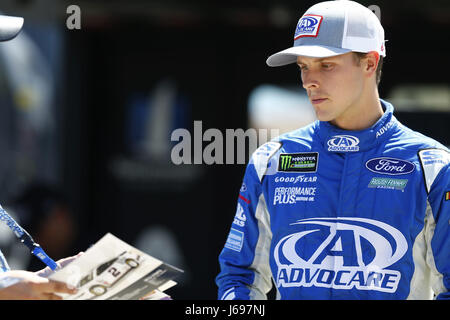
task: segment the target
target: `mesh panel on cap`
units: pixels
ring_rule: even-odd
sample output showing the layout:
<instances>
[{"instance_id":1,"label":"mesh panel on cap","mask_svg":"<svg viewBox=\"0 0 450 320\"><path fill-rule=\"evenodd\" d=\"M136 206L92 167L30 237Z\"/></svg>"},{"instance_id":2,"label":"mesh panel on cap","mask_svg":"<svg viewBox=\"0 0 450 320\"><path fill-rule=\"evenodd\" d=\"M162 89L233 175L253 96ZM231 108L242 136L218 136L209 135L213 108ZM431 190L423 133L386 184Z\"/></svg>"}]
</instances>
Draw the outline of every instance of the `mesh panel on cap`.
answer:
<instances>
[{"instance_id":1,"label":"mesh panel on cap","mask_svg":"<svg viewBox=\"0 0 450 320\"><path fill-rule=\"evenodd\" d=\"M384 32L380 22L375 14L367 8L359 4L352 2L341 1L347 5L346 10L346 27L344 33L343 44L342 42L343 47L350 49L353 51L363 52L376 51L385 56L386 52L383 44L384 40Z\"/></svg>"},{"instance_id":2,"label":"mesh panel on cap","mask_svg":"<svg viewBox=\"0 0 450 320\"><path fill-rule=\"evenodd\" d=\"M375 36L374 34L370 34L370 29L373 29L371 28L367 28L373 23L366 14L362 15L360 15L352 14L351 18L349 15L347 22L347 26L346 35L350 37L358 37L371 38Z\"/></svg>"}]
</instances>

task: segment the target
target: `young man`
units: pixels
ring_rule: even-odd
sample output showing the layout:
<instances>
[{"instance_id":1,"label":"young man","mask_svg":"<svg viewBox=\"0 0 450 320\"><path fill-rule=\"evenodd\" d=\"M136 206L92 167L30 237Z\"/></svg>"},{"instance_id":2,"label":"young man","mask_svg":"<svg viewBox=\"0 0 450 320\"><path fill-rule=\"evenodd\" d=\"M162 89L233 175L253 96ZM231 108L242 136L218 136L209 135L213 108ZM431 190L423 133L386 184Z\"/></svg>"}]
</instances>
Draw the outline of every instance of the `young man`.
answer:
<instances>
[{"instance_id":1,"label":"young man","mask_svg":"<svg viewBox=\"0 0 450 320\"><path fill-rule=\"evenodd\" d=\"M37 300L59 300L62 298L56 293L73 293L77 290L66 287L66 284L50 280L46 278L52 271L48 267L35 273L22 270L11 270L3 255L0 250L0 300L32 299ZM0 41L7 41L15 38L22 28L23 24L23 18L6 16L0 15ZM58 261L59 265L63 266L71 262L76 256L63 259Z\"/></svg>"},{"instance_id":2,"label":"young man","mask_svg":"<svg viewBox=\"0 0 450 320\"><path fill-rule=\"evenodd\" d=\"M296 63L300 66L303 85L319 119L311 125L283 135L256 150L246 170L239 196L236 214L224 248L219 257L221 271L216 279L219 299L265 299L274 282L278 299L414 299L449 298L450 278L450 155L448 149L439 143L409 129L397 121L393 114L393 106L378 96L381 57L385 57L384 31L378 19L369 9L353 1L329 1L313 5L299 20L294 37L294 46L269 57L267 62L270 67Z\"/></svg>"}]
</instances>

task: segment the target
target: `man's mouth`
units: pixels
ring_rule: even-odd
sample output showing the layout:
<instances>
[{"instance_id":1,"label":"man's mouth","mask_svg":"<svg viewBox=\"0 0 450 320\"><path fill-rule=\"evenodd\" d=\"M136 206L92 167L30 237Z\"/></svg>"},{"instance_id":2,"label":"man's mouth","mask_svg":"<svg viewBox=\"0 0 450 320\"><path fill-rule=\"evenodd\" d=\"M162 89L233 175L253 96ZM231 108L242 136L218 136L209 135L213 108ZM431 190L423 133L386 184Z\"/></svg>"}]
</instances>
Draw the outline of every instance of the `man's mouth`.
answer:
<instances>
[{"instance_id":1,"label":"man's mouth","mask_svg":"<svg viewBox=\"0 0 450 320\"><path fill-rule=\"evenodd\" d=\"M317 105L324 102L324 101L328 99L326 98L312 98L310 99L312 103L312 104Z\"/></svg>"}]
</instances>

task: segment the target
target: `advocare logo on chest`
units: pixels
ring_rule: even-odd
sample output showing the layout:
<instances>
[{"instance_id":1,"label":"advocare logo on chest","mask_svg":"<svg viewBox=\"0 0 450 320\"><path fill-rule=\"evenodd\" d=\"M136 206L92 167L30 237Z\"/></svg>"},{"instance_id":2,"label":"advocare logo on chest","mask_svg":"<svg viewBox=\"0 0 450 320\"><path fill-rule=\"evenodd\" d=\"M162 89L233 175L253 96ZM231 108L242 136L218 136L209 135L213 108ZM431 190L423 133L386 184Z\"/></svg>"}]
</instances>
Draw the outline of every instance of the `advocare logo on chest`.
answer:
<instances>
[{"instance_id":1,"label":"advocare logo on chest","mask_svg":"<svg viewBox=\"0 0 450 320\"><path fill-rule=\"evenodd\" d=\"M359 140L357 137L349 135L336 135L329 139L327 143L328 147L328 151L337 152L355 152L359 151Z\"/></svg>"},{"instance_id":2,"label":"advocare logo on chest","mask_svg":"<svg viewBox=\"0 0 450 320\"><path fill-rule=\"evenodd\" d=\"M289 226L299 226L297 230L279 239L274 249L273 258L277 266L277 273L275 279L277 287L319 287L341 289L371 290L391 293L396 291L400 283L401 273L392 266L404 256L408 249L408 244L402 232L386 223L372 219L353 217L345 217L329 218L320 217L297 220Z\"/></svg>"}]
</instances>

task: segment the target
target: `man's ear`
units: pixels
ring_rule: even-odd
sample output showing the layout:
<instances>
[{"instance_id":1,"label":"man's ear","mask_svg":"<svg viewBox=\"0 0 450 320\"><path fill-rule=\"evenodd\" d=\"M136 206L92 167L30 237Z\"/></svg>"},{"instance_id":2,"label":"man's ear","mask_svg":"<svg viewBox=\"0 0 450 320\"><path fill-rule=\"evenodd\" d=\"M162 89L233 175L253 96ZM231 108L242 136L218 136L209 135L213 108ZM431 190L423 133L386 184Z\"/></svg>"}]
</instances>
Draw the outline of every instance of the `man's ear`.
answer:
<instances>
[{"instance_id":1,"label":"man's ear","mask_svg":"<svg viewBox=\"0 0 450 320\"><path fill-rule=\"evenodd\" d=\"M366 71L367 75L370 76L374 75L376 72L380 58L380 57L379 53L375 51L371 51L366 54L365 58L364 71Z\"/></svg>"}]
</instances>

